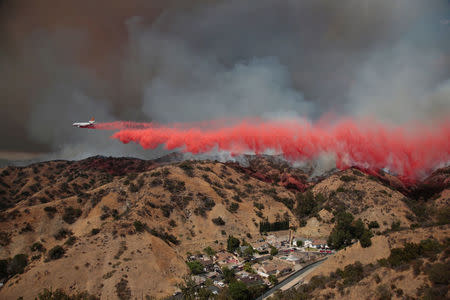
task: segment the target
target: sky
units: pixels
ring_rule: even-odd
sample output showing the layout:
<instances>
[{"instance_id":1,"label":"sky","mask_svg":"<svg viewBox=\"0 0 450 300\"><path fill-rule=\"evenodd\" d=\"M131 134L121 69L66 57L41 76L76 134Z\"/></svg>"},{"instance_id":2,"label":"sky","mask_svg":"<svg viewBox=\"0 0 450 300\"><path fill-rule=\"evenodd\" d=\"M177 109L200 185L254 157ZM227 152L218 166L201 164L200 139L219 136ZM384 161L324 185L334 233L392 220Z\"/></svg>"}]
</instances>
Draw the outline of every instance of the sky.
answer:
<instances>
[{"instance_id":1,"label":"sky","mask_svg":"<svg viewBox=\"0 0 450 300\"><path fill-rule=\"evenodd\" d=\"M78 159L94 155L131 156L153 159L165 152L161 149L146 151L138 145L124 145L110 138L111 133L77 129L71 126L72 122L89 120L93 116L100 122L127 120L165 123L201 121L219 118L235 118L258 117L276 119L303 117L314 121L326 114L352 118L370 117L387 124L403 124L418 123L432 126L450 115L450 2L446 0L326 0L239 0L163 1L156 0L98 1L2 0L0 6L0 153L43 153L45 158Z\"/></svg>"}]
</instances>

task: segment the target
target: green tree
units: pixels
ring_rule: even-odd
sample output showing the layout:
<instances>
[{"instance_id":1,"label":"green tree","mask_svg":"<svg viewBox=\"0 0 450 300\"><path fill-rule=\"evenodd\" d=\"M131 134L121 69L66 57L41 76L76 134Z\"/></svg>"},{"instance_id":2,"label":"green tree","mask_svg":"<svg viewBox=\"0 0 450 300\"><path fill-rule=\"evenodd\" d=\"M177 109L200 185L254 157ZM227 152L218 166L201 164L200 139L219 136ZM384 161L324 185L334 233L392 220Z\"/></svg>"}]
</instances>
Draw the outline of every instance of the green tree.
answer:
<instances>
[{"instance_id":1,"label":"green tree","mask_svg":"<svg viewBox=\"0 0 450 300\"><path fill-rule=\"evenodd\" d=\"M363 235L365 231L365 227L363 222L361 219L357 219L351 226L352 236L358 239Z\"/></svg>"},{"instance_id":2,"label":"green tree","mask_svg":"<svg viewBox=\"0 0 450 300\"><path fill-rule=\"evenodd\" d=\"M271 275L270 274L268 278L271 283L271 284L275 285L278 284L278 279L275 277L277 276Z\"/></svg>"},{"instance_id":3,"label":"green tree","mask_svg":"<svg viewBox=\"0 0 450 300\"><path fill-rule=\"evenodd\" d=\"M4 259L6 260L0 260L0 279L7 278L8 276L8 260Z\"/></svg>"},{"instance_id":4,"label":"green tree","mask_svg":"<svg viewBox=\"0 0 450 300\"><path fill-rule=\"evenodd\" d=\"M204 271L203 265L199 262L197 261L191 261L193 262L187 262L187 264L191 271L191 273L195 275L203 273Z\"/></svg>"},{"instance_id":5,"label":"green tree","mask_svg":"<svg viewBox=\"0 0 450 300\"><path fill-rule=\"evenodd\" d=\"M180 289L183 296L183 299L190 300L196 299L196 294L197 290L195 281L193 280L192 276L186 275L184 276L183 277L183 283L177 285Z\"/></svg>"},{"instance_id":6,"label":"green tree","mask_svg":"<svg viewBox=\"0 0 450 300\"><path fill-rule=\"evenodd\" d=\"M428 276L429 274L429 279L435 284L439 284L448 285L450 282L450 271L449 266L450 268L450 263L448 262L446 263L436 263L431 266L427 271Z\"/></svg>"},{"instance_id":7,"label":"green tree","mask_svg":"<svg viewBox=\"0 0 450 300\"><path fill-rule=\"evenodd\" d=\"M86 292L79 292L75 294L70 295L65 293L62 289L58 289L54 291L46 289L43 290L43 291L39 293L37 297L34 299L43 300L97 300L101 298L99 298Z\"/></svg>"},{"instance_id":8,"label":"green tree","mask_svg":"<svg viewBox=\"0 0 450 300\"><path fill-rule=\"evenodd\" d=\"M297 247L302 247L303 245L303 241L301 240L297 240L296 243Z\"/></svg>"},{"instance_id":9,"label":"green tree","mask_svg":"<svg viewBox=\"0 0 450 300\"><path fill-rule=\"evenodd\" d=\"M343 248L351 244L353 239L359 239L363 247L369 247L371 244L370 238L372 237L372 233L367 229L365 228L364 224L361 219L354 221L354 218L352 214L347 212L339 212L336 217L336 224L331 233L328 239L328 243L332 248L339 249Z\"/></svg>"},{"instance_id":10,"label":"green tree","mask_svg":"<svg viewBox=\"0 0 450 300\"><path fill-rule=\"evenodd\" d=\"M371 231L367 229L365 229L363 234L362 235L359 240L360 240L361 246L364 248L370 247L372 245L371 238L373 235Z\"/></svg>"},{"instance_id":11,"label":"green tree","mask_svg":"<svg viewBox=\"0 0 450 300\"><path fill-rule=\"evenodd\" d=\"M250 273L255 273L255 272L252 267L252 264L250 262L246 262L244 265L243 269L247 272Z\"/></svg>"},{"instance_id":12,"label":"green tree","mask_svg":"<svg viewBox=\"0 0 450 300\"><path fill-rule=\"evenodd\" d=\"M53 260L61 258L65 253L65 252L64 248L58 245L49 250L48 254L48 258L51 260Z\"/></svg>"},{"instance_id":13,"label":"green tree","mask_svg":"<svg viewBox=\"0 0 450 300\"><path fill-rule=\"evenodd\" d=\"M133 225L134 225L136 232L143 232L145 228L146 224L143 223L137 220L135 221L134 221Z\"/></svg>"},{"instance_id":14,"label":"green tree","mask_svg":"<svg viewBox=\"0 0 450 300\"><path fill-rule=\"evenodd\" d=\"M253 256L253 255L255 251L251 245L247 245L247 248L243 251L243 255L246 257L250 257Z\"/></svg>"},{"instance_id":15,"label":"green tree","mask_svg":"<svg viewBox=\"0 0 450 300\"><path fill-rule=\"evenodd\" d=\"M278 254L278 249L275 247L271 245L270 244L271 251L270 249L270 253L273 257L274 256Z\"/></svg>"},{"instance_id":16,"label":"green tree","mask_svg":"<svg viewBox=\"0 0 450 300\"><path fill-rule=\"evenodd\" d=\"M208 247L204 248L204 251L207 255L212 256L216 254L216 250L215 252L209 245Z\"/></svg>"},{"instance_id":17,"label":"green tree","mask_svg":"<svg viewBox=\"0 0 450 300\"><path fill-rule=\"evenodd\" d=\"M235 281L235 275L234 271L228 268L229 267L225 267L222 269L223 277L224 275L224 280L226 283L230 283L234 281Z\"/></svg>"},{"instance_id":18,"label":"green tree","mask_svg":"<svg viewBox=\"0 0 450 300\"><path fill-rule=\"evenodd\" d=\"M297 194L296 199L297 200L296 215L301 218L309 216L318 211L318 204L315 198L313 193L310 191L306 191L308 192Z\"/></svg>"},{"instance_id":19,"label":"green tree","mask_svg":"<svg viewBox=\"0 0 450 300\"><path fill-rule=\"evenodd\" d=\"M240 245L240 240L230 235L228 238L227 243L227 251L230 252L234 252Z\"/></svg>"},{"instance_id":20,"label":"green tree","mask_svg":"<svg viewBox=\"0 0 450 300\"><path fill-rule=\"evenodd\" d=\"M380 228L380 226L378 222L376 221L371 221L368 226L369 229L378 228Z\"/></svg>"},{"instance_id":21,"label":"green tree","mask_svg":"<svg viewBox=\"0 0 450 300\"><path fill-rule=\"evenodd\" d=\"M21 274L24 272L24 268L27 266L28 262L27 255L23 254L18 254L13 257L13 259L9 262L8 269L8 273L12 275L17 274Z\"/></svg>"},{"instance_id":22,"label":"green tree","mask_svg":"<svg viewBox=\"0 0 450 300\"><path fill-rule=\"evenodd\" d=\"M250 300L251 298L251 294L244 282L239 281L235 281L229 284L229 294L233 300Z\"/></svg>"}]
</instances>

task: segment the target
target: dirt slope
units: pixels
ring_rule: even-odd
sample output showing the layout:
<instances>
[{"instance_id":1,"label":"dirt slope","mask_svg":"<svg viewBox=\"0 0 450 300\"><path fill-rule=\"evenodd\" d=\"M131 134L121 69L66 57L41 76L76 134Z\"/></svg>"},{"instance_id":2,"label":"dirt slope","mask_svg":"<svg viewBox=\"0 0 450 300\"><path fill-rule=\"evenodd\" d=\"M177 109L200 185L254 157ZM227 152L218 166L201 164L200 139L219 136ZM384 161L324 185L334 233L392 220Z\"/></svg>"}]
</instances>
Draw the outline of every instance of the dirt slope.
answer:
<instances>
[{"instance_id":1,"label":"dirt slope","mask_svg":"<svg viewBox=\"0 0 450 300\"><path fill-rule=\"evenodd\" d=\"M80 161L55 161L36 164L21 168L11 167L0 169L0 259L6 259L20 253L27 254L29 262L23 273L10 278L0 292L0 298L13 299L22 296L26 299L31 299L44 288L62 288L68 292L85 291L105 299L114 299L118 293L129 294L133 297L153 296L160 298L172 294L176 289L176 284L188 271L185 263L186 253L201 251L207 245L219 250L225 247L229 234L253 242L263 237L259 234L259 223L264 220L273 221L289 218L291 226L295 227L297 236L326 239L334 226L334 212L339 209L349 211L365 222L377 221L380 226L370 248L362 248L356 244L339 253L321 266L315 274L324 274L353 261L369 263L389 255L389 249L400 243L436 234L432 228L383 234L397 220L403 228L410 228L414 213L404 200L418 190L402 187L399 180L393 177L386 181L354 169L331 173L315 181L308 179L309 173L303 169L295 168L277 157L263 156L247 157L245 164L204 161L183 161L180 155L173 154L155 161L144 161L139 159L94 157ZM421 185L420 195L427 195L427 205L448 209L448 183L445 170L434 174L428 181L434 184L430 190ZM308 190L317 195L322 195L324 200L315 216L308 216L306 226L301 226L296 214L298 195ZM54 246L61 246L65 252L61 259L52 259L48 254ZM439 238L449 236L448 227L437 230ZM31 246L38 241L47 251L32 250Z\"/></svg>"}]
</instances>

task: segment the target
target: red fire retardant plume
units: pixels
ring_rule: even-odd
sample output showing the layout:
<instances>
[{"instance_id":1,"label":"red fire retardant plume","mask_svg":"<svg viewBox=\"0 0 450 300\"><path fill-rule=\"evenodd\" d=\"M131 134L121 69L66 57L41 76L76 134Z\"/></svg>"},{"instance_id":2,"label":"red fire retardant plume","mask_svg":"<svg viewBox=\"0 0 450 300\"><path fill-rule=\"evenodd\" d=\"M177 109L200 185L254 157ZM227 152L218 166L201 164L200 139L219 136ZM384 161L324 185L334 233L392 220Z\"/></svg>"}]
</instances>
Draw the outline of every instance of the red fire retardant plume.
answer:
<instances>
[{"instance_id":1,"label":"red fire retardant plume","mask_svg":"<svg viewBox=\"0 0 450 300\"><path fill-rule=\"evenodd\" d=\"M315 158L324 153L333 153L336 159L337 167L343 169L354 166L376 171L386 167L403 177L405 181L413 182L440 165L450 162L450 121L445 121L430 127L414 125L404 127L389 127L373 121L361 121L343 120L333 124L312 124L302 120L286 121L253 121L240 121L232 125L208 129L203 126L198 127L180 126L161 126L153 124L137 127L130 123L112 136L124 143L134 142L139 144L146 149L153 149L160 145L164 145L169 150L178 149L195 154L206 153L216 149L238 154L253 152L259 154L270 151L282 154L286 159L295 161Z\"/></svg>"}]
</instances>

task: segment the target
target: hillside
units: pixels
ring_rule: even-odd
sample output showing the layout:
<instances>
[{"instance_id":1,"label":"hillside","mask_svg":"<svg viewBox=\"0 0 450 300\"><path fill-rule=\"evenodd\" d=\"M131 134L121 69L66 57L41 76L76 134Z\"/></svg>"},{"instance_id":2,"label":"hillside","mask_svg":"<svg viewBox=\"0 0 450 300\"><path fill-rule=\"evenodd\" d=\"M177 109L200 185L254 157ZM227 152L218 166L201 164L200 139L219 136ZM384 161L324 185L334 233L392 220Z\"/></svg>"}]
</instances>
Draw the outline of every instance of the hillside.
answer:
<instances>
[{"instance_id":1,"label":"hillside","mask_svg":"<svg viewBox=\"0 0 450 300\"><path fill-rule=\"evenodd\" d=\"M150 296L159 298L171 295L188 272L185 261L188 252L195 253L209 246L216 250L225 248L228 236L232 235L253 243L260 239L259 222L288 220L299 236L327 239L335 225L335 215L340 211L347 211L367 224L376 220L380 227L372 230L378 235L372 238L373 244L370 248L358 248L357 243L344 251L356 251L355 257L363 257L368 249L379 249L365 264L376 258L389 255L386 243L392 248L394 235L397 241L411 236L410 227L430 226L427 222L445 222L446 215L438 214L435 209L448 212L449 190L448 169L438 170L416 187L405 188L398 179L385 180L386 174L366 174L362 170L350 169L329 174L312 180L310 170L297 168L277 157L265 156L247 156L241 162L183 161L179 155L174 154L154 161L125 158L92 157L81 161L54 161L35 164L25 167L7 167L0 170L0 259L12 258L19 254L26 254L29 262L23 270L8 280L0 291L1 298L14 299L21 296L32 300L43 288L61 288L68 292L85 291L105 299L113 299L119 295L137 297ZM339 264L353 262L342 259L339 252L319 269L317 274L324 274ZM424 221L419 206L434 212ZM398 222L399 232L385 233ZM443 229L439 236L448 238L448 229ZM305 203L311 204L309 209L305 210Z\"/></svg>"}]
</instances>

